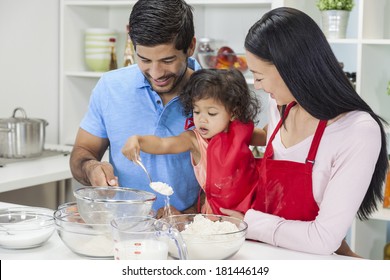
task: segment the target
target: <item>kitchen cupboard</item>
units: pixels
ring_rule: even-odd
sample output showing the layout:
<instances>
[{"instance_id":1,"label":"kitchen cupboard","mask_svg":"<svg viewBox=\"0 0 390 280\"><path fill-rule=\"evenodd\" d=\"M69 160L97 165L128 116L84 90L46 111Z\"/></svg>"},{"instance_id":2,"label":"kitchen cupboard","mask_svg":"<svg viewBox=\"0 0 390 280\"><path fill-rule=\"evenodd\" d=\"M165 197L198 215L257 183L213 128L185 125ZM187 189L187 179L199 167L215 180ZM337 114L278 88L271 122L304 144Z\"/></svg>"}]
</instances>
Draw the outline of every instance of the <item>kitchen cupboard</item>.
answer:
<instances>
[{"instance_id":1,"label":"kitchen cupboard","mask_svg":"<svg viewBox=\"0 0 390 280\"><path fill-rule=\"evenodd\" d=\"M91 91L102 73L87 71L84 61L84 30L91 27L110 28L116 29L119 35L117 41L118 65L123 65L122 56L124 49L126 36L125 32L131 8L136 0L120 1L103 1L85 0L79 1L61 0L60 9L60 67L59 71L60 111L60 144L73 144L79 124L87 108ZM390 0L355 0L355 6L351 13L349 21L346 39L330 40L331 45L339 61L344 63L344 69L348 72L356 72L356 90L378 114L390 122L390 97L386 93L387 84L390 79L390 18L385 16L390 14ZM237 52L242 52L244 39L249 27L270 9L282 6L289 6L305 11L320 25L321 14L316 5L316 0L186 0L194 7L195 23L195 30L197 38L207 37L215 39L230 46ZM386 239L386 224L390 219L390 211L379 209L378 213L368 222L355 221L351 231L351 247L365 258L381 259L382 249ZM248 77L247 84L253 84L253 79Z\"/></svg>"}]
</instances>

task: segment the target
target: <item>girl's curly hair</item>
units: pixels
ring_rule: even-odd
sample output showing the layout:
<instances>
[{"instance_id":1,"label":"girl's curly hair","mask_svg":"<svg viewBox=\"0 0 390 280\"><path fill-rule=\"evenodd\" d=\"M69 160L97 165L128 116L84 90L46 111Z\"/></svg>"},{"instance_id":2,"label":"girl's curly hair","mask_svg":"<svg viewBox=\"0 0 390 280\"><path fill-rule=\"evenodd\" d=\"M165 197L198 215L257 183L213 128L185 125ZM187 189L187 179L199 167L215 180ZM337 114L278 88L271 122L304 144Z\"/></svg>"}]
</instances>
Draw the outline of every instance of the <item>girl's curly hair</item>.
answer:
<instances>
[{"instance_id":1,"label":"girl's curly hair","mask_svg":"<svg viewBox=\"0 0 390 280\"><path fill-rule=\"evenodd\" d=\"M234 118L244 123L248 123L250 121L257 122L256 118L260 110L260 103L252 91L251 92L242 73L238 70L234 69L230 70L220 69L204 69L194 72L180 94L179 97L184 109L184 115L188 117L192 116L193 107L195 101L202 99L212 98L220 102L225 107L227 111L233 114Z\"/></svg>"}]
</instances>

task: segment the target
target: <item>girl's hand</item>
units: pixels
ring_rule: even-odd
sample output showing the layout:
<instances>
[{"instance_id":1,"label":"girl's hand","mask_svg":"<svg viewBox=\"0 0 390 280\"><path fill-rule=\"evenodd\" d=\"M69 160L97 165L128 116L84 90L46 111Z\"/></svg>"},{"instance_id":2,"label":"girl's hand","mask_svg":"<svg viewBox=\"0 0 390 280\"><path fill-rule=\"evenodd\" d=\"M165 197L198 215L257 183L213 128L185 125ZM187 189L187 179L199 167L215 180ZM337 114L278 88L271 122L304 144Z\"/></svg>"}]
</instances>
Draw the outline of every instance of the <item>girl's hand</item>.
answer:
<instances>
[{"instance_id":1,"label":"girl's hand","mask_svg":"<svg viewBox=\"0 0 390 280\"><path fill-rule=\"evenodd\" d=\"M220 211L224 214L231 217L237 218L241 220L244 220L244 214L241 213L241 212L233 210L228 209L220 208Z\"/></svg>"},{"instance_id":2,"label":"girl's hand","mask_svg":"<svg viewBox=\"0 0 390 280\"><path fill-rule=\"evenodd\" d=\"M130 160L134 162L135 161L140 159L140 155L139 157L140 151L140 146L138 136L131 136L133 137L129 137L122 149L122 154Z\"/></svg>"}]
</instances>

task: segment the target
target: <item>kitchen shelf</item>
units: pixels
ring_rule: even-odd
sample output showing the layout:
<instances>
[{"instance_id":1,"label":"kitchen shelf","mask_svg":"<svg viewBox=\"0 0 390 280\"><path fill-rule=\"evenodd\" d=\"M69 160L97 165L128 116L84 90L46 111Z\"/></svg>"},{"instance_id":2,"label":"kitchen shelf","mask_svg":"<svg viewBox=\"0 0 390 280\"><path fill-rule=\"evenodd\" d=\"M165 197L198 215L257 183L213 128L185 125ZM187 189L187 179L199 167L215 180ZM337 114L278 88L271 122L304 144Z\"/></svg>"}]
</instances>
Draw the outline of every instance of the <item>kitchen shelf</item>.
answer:
<instances>
[{"instance_id":1,"label":"kitchen shelf","mask_svg":"<svg viewBox=\"0 0 390 280\"><path fill-rule=\"evenodd\" d=\"M65 73L65 76L74 77L79 77L96 78L100 78L104 72L100 72L82 71L76 71L70 72L72 71Z\"/></svg>"},{"instance_id":2,"label":"kitchen shelf","mask_svg":"<svg viewBox=\"0 0 390 280\"><path fill-rule=\"evenodd\" d=\"M352 38L348 39L330 39L327 41L331 44L356 44L358 43L358 39L355 39Z\"/></svg>"},{"instance_id":3,"label":"kitchen shelf","mask_svg":"<svg viewBox=\"0 0 390 280\"><path fill-rule=\"evenodd\" d=\"M390 45L390 39L363 39L362 42L362 44L366 44L379 45Z\"/></svg>"},{"instance_id":4,"label":"kitchen shelf","mask_svg":"<svg viewBox=\"0 0 390 280\"><path fill-rule=\"evenodd\" d=\"M390 221L390 208L386 208L380 207L377 212L374 213L370 218L370 219L375 220L386 221Z\"/></svg>"}]
</instances>

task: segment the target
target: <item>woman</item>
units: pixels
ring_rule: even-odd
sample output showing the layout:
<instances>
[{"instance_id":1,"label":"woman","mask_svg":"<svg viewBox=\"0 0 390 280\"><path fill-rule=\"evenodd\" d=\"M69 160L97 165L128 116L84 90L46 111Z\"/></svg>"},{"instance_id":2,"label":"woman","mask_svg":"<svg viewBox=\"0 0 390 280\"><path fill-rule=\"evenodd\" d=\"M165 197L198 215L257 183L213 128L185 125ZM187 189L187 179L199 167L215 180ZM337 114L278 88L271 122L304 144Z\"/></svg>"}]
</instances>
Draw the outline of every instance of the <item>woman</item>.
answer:
<instances>
[{"instance_id":1,"label":"woman","mask_svg":"<svg viewBox=\"0 0 390 280\"><path fill-rule=\"evenodd\" d=\"M318 254L331 254L340 246L356 215L361 219L366 219L377 207L377 202L382 199L382 187L388 166L385 134L381 118L375 114L356 92L345 76L324 35L315 22L303 12L290 8L278 8L267 13L250 28L245 41L246 54L249 67L254 76L255 88L261 89L270 94L270 119L268 127L267 149L259 167L261 180L252 209L243 214L225 209L220 210L225 214L241 217L249 224L247 238L295 250ZM278 107L282 108L280 113Z\"/></svg>"}]
</instances>

